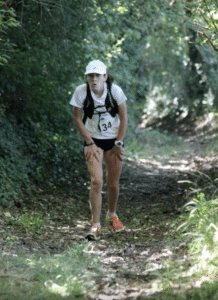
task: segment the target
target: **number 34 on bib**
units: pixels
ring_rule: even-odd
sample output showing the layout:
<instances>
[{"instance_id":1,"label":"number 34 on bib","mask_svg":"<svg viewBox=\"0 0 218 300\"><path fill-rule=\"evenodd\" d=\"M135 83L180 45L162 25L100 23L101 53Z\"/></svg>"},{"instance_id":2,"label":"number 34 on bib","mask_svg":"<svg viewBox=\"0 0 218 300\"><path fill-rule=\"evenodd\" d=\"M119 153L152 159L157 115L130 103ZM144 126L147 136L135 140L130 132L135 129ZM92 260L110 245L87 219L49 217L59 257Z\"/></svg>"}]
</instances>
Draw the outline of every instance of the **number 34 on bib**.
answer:
<instances>
[{"instance_id":1,"label":"number 34 on bib","mask_svg":"<svg viewBox=\"0 0 218 300\"><path fill-rule=\"evenodd\" d=\"M102 126L102 131L107 131L110 127L111 129L112 125L111 122L107 122L109 123L103 123Z\"/></svg>"}]
</instances>

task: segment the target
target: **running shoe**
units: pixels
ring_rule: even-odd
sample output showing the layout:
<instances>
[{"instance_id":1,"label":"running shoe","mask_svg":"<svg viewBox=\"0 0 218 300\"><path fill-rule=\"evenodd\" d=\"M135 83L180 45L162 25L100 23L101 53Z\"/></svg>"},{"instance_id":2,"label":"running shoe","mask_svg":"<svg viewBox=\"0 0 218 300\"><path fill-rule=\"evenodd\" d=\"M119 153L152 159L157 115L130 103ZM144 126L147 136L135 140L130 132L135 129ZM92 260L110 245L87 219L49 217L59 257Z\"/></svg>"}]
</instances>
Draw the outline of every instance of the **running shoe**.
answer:
<instances>
[{"instance_id":1,"label":"running shoe","mask_svg":"<svg viewBox=\"0 0 218 300\"><path fill-rule=\"evenodd\" d=\"M124 228L123 224L120 222L118 216L116 215L108 216L107 214L106 219L108 222L112 231L115 233L123 230Z\"/></svg>"},{"instance_id":2,"label":"running shoe","mask_svg":"<svg viewBox=\"0 0 218 300\"><path fill-rule=\"evenodd\" d=\"M96 227L92 227L85 237L87 239L90 241L91 240L97 240L101 237L99 236L100 228L99 226L98 226L94 226Z\"/></svg>"}]
</instances>

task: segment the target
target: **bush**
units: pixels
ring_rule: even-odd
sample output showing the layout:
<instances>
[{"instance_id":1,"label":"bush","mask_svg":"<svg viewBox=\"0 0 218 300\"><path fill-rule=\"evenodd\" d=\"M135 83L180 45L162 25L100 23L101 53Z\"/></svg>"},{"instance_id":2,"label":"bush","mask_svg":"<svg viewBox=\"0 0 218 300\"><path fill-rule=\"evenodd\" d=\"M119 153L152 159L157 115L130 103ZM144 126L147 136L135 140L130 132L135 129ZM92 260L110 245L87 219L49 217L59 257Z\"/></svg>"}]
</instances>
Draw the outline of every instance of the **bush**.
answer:
<instances>
[{"instance_id":1,"label":"bush","mask_svg":"<svg viewBox=\"0 0 218 300\"><path fill-rule=\"evenodd\" d=\"M16 198L21 198L27 193L34 191L37 184L45 182L48 188L50 183L57 185L70 185L83 166L79 161L83 157L82 143L77 133L75 134L74 129L69 129L68 134L64 135L54 134L53 131L48 131L29 120L18 119L12 116L6 116L2 113L0 121L0 204L7 206L11 206ZM76 167L78 173L74 172Z\"/></svg>"},{"instance_id":2,"label":"bush","mask_svg":"<svg viewBox=\"0 0 218 300\"><path fill-rule=\"evenodd\" d=\"M75 176L75 170L80 170L83 168L83 164L80 163L83 157L83 147L81 139L77 131L72 127L71 132L69 127L69 133L64 135L60 135L56 133L41 130L38 132L38 136L39 140L37 156L36 177L40 181L45 179L55 184L55 185L62 184L70 184Z\"/></svg>"},{"instance_id":3,"label":"bush","mask_svg":"<svg viewBox=\"0 0 218 300\"><path fill-rule=\"evenodd\" d=\"M183 207L190 213L185 218L185 222L179 226L178 230L182 230L188 234L194 237L194 242L192 245L198 252L202 248L198 246L206 245L210 246L210 247L214 245L214 237L216 233L217 235L218 230L217 226L218 224L218 216L217 211L218 203L218 199L206 200L206 197L204 193L201 192L196 194L198 195Z\"/></svg>"},{"instance_id":4,"label":"bush","mask_svg":"<svg viewBox=\"0 0 218 300\"><path fill-rule=\"evenodd\" d=\"M15 198L23 196L22 190L24 186L27 191L30 186L29 176L32 172L35 167L35 161L32 159L31 154L33 152L34 144L34 140L31 136L31 133L26 129L24 124L18 126L16 118L7 118L2 116L0 119L0 137L1 135L0 144L0 203L6 206L10 206ZM27 150L32 150L29 154Z\"/></svg>"}]
</instances>

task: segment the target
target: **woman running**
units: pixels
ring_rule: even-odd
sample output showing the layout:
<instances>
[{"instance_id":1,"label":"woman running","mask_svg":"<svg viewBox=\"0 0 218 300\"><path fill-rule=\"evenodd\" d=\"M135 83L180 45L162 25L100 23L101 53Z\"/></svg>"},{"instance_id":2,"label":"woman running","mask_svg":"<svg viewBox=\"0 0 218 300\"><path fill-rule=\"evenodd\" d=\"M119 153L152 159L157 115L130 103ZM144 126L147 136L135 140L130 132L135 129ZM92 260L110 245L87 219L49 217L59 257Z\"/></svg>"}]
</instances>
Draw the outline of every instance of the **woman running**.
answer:
<instances>
[{"instance_id":1,"label":"woman running","mask_svg":"<svg viewBox=\"0 0 218 300\"><path fill-rule=\"evenodd\" d=\"M90 230L85 237L89 240L95 240L99 239L99 233L101 228L100 219L102 200L103 170L102 161L105 160L106 165L108 200L108 210L106 218L113 232L117 232L124 229L124 225L120 222L116 213L116 209L119 193L119 183L124 155L124 143L123 141L127 125L127 120L126 97L120 87L113 83L113 77L106 73L106 67L104 63L98 60L94 60L87 65L85 75L86 83L77 87L70 102L73 107L73 112L75 123L80 133L84 140L84 153L90 175L91 183L89 198L92 217L92 225ZM82 112L84 116L82 120Z\"/></svg>"}]
</instances>

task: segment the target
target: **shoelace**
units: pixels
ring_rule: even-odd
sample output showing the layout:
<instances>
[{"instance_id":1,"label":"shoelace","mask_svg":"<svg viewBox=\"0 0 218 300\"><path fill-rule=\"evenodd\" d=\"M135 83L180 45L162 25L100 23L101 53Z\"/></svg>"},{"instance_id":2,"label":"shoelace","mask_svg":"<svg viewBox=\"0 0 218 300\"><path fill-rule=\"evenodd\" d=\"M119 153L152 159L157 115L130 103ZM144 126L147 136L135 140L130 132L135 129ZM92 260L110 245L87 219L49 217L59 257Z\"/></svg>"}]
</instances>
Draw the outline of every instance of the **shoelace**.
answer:
<instances>
[{"instance_id":1,"label":"shoelace","mask_svg":"<svg viewBox=\"0 0 218 300\"><path fill-rule=\"evenodd\" d=\"M99 226L94 226L96 227L93 227L89 230L92 232L98 231L100 228Z\"/></svg>"}]
</instances>

